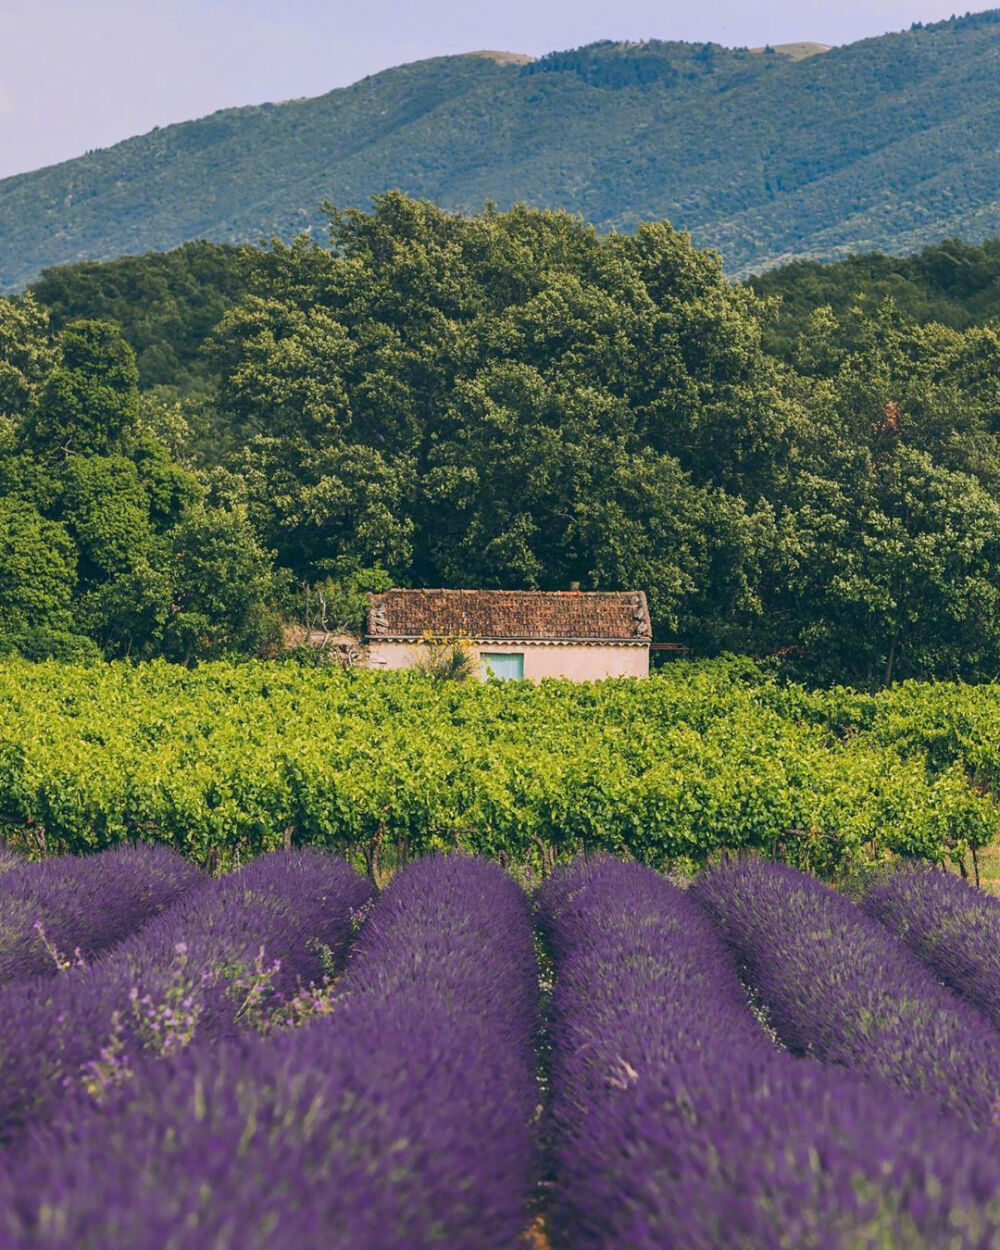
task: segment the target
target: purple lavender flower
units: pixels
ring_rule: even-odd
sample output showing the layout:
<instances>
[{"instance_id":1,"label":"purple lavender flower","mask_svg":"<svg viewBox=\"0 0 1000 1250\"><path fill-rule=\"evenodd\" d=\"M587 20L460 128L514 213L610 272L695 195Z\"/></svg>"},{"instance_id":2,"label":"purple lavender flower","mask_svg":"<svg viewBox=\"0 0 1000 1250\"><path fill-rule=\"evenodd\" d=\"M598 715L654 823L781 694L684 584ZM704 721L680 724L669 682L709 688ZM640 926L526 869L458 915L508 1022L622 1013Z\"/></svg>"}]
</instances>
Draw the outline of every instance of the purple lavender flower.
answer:
<instances>
[{"instance_id":1,"label":"purple lavender flower","mask_svg":"<svg viewBox=\"0 0 1000 1250\"><path fill-rule=\"evenodd\" d=\"M791 867L758 859L743 859L717 867L700 878L690 893L713 915L763 1003L778 1034L791 1050L859 1071L928 1098L979 1125L991 1124L1000 1098L1000 1034L978 1010L945 987L905 945L843 895Z\"/></svg>"},{"instance_id":2,"label":"purple lavender flower","mask_svg":"<svg viewBox=\"0 0 1000 1250\"><path fill-rule=\"evenodd\" d=\"M92 965L71 970L57 978L37 978L0 989L0 1139L10 1139L28 1124L41 1122L69 1089L94 1079L94 1065L114 1039L113 1020L117 1011L123 1052L131 1063L149 1048L161 1054L187 1044L195 1034L211 1041L234 1036L255 1022L239 1018L258 965L267 972L267 994L277 1007L303 985L322 978L325 966L341 964L354 934L349 917L373 893L371 885L339 858L305 850L271 854L239 871L195 889Z\"/></svg>"},{"instance_id":3,"label":"purple lavender flower","mask_svg":"<svg viewBox=\"0 0 1000 1250\"><path fill-rule=\"evenodd\" d=\"M81 1098L64 1106L49 1131L37 1135L0 1182L0 1241L11 1249L58 1250L117 1245L136 1250L182 1250L225 1245L247 1250L297 1250L312 1245L377 1250L447 1247L451 1250L511 1250L526 1229L537 1170L533 1123L537 1104L534 1045L537 1025L537 980L528 903L514 883L492 864L461 857L420 861L400 875L371 910L341 982L337 1012L292 1031L211 1046L204 1041L144 1066L97 1108Z\"/></svg>"},{"instance_id":4,"label":"purple lavender flower","mask_svg":"<svg viewBox=\"0 0 1000 1250\"><path fill-rule=\"evenodd\" d=\"M941 870L906 867L872 884L860 905L867 914L880 921L907 944L942 980L986 1015L1000 1030L1000 900Z\"/></svg>"},{"instance_id":5,"label":"purple lavender flower","mask_svg":"<svg viewBox=\"0 0 1000 1250\"><path fill-rule=\"evenodd\" d=\"M977 1138L962 1121L853 1074L778 1050L753 1016L732 958L714 924L690 896L644 868L603 859L558 870L538 895L539 918L552 950L556 971L550 1023L552 1108L549 1126L553 1163L552 1244L567 1250L627 1246L632 1250L679 1246L687 1250L840 1250L894 1246L992 1250L1000 1236L1000 1138L988 1130Z\"/></svg>"},{"instance_id":6,"label":"purple lavender flower","mask_svg":"<svg viewBox=\"0 0 1000 1250\"><path fill-rule=\"evenodd\" d=\"M108 949L175 902L206 878L174 851L162 846L141 845L113 849L94 856L66 856L35 862L23 861L0 877L0 983L54 973Z\"/></svg>"}]
</instances>

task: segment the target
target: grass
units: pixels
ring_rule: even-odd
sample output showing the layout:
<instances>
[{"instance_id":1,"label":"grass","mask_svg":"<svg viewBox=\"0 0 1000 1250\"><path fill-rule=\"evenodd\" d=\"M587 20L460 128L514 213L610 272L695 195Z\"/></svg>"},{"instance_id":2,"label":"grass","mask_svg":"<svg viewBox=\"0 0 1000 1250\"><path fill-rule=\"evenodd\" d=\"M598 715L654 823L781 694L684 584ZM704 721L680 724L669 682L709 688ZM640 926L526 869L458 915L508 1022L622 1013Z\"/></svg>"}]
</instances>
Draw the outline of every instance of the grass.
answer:
<instances>
[{"instance_id":1,"label":"grass","mask_svg":"<svg viewBox=\"0 0 1000 1250\"><path fill-rule=\"evenodd\" d=\"M991 893L1000 895L1000 841L996 841L991 846L978 852L978 859L981 888Z\"/></svg>"},{"instance_id":2,"label":"grass","mask_svg":"<svg viewBox=\"0 0 1000 1250\"><path fill-rule=\"evenodd\" d=\"M792 60L801 60L833 50L829 45L812 42L800 42L773 46L774 52L787 57ZM764 52L764 48L751 48L752 52Z\"/></svg>"},{"instance_id":3,"label":"grass","mask_svg":"<svg viewBox=\"0 0 1000 1250\"><path fill-rule=\"evenodd\" d=\"M989 846L978 850L977 855L980 888L989 893L1000 895L1000 838ZM971 855L966 855L963 860L968 882L975 885L975 872ZM959 876L960 870L956 864L948 863L948 870Z\"/></svg>"}]
</instances>

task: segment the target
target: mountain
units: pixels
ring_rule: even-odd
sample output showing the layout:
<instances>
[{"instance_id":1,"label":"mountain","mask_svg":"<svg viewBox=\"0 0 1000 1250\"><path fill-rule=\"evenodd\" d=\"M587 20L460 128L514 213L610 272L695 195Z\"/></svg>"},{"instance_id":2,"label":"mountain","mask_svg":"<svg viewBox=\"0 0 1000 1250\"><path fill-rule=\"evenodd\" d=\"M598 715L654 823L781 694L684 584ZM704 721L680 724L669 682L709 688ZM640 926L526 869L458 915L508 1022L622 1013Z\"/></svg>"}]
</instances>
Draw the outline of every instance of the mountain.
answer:
<instances>
[{"instance_id":1,"label":"mountain","mask_svg":"<svg viewBox=\"0 0 1000 1250\"><path fill-rule=\"evenodd\" d=\"M484 53L434 59L398 67L318 98L226 110L197 121L170 126L65 163L0 181L0 289L18 289L48 265L173 247L198 237L227 242L322 229L321 201L363 206L371 194L394 186L460 211L520 201L571 210L605 230L629 230L642 220L665 218L692 232L696 244L720 248L730 273L740 276L797 258L826 259L869 248L902 253L955 234L974 240L1000 232L1000 162L996 159L1000 98L1000 9L823 51L820 45L756 51L670 42L602 43L532 61L512 54Z\"/></svg>"}]
</instances>

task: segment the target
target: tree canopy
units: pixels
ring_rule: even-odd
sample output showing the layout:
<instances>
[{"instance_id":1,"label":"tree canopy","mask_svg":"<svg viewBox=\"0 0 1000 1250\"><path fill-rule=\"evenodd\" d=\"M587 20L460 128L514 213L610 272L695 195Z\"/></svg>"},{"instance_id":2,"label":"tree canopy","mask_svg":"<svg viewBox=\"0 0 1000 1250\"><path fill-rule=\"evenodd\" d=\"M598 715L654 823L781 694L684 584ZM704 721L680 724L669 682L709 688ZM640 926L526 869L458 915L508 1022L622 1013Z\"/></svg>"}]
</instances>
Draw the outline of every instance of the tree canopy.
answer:
<instances>
[{"instance_id":1,"label":"tree canopy","mask_svg":"<svg viewBox=\"0 0 1000 1250\"><path fill-rule=\"evenodd\" d=\"M51 335L44 315L30 298L20 305L0 302L0 327L9 332L0 373L14 399L0 438L0 651L19 651L33 658L48 655L142 657L163 654L184 660L259 646L274 629L266 608L275 595L271 562L242 513L210 504L200 479L175 461L142 421L135 353L111 322L75 320Z\"/></svg>"},{"instance_id":2,"label":"tree canopy","mask_svg":"<svg viewBox=\"0 0 1000 1250\"><path fill-rule=\"evenodd\" d=\"M164 654L179 660L261 647L307 589L322 584L324 603L354 604L364 587L395 584L517 588L646 589L657 634L705 654L727 649L774 656L818 679L882 682L909 675L994 676L1000 666L1000 335L989 320L947 325L902 307L879 288L867 302L795 303L796 330L782 329L774 295L730 283L717 258L665 223L645 224L632 235L602 235L573 216L518 207L464 218L394 191L377 198L371 211L329 209L330 245L306 237L239 253L240 285L201 350L198 387L162 380L143 389L125 330L86 315L54 327L36 297L0 302L0 494L18 537L0 561L0 619L9 633L75 631L109 655ZM23 581L33 543L49 549L37 593Z\"/></svg>"}]
</instances>

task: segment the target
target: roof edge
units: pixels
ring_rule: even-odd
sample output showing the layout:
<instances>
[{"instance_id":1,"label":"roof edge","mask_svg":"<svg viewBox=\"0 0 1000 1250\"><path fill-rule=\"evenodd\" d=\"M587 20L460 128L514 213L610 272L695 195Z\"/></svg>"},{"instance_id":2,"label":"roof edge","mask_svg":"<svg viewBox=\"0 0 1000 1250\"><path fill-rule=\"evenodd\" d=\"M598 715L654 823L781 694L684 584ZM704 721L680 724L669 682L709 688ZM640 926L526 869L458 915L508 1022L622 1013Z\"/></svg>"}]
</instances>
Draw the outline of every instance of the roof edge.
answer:
<instances>
[{"instance_id":1,"label":"roof edge","mask_svg":"<svg viewBox=\"0 0 1000 1250\"><path fill-rule=\"evenodd\" d=\"M493 636L467 635L466 639L470 644L517 645L566 645L651 647L651 640L647 637L568 637L544 636L522 637L513 635ZM363 633L360 640L366 645L373 643L396 643L421 644L425 635L403 634L375 634Z\"/></svg>"}]
</instances>

